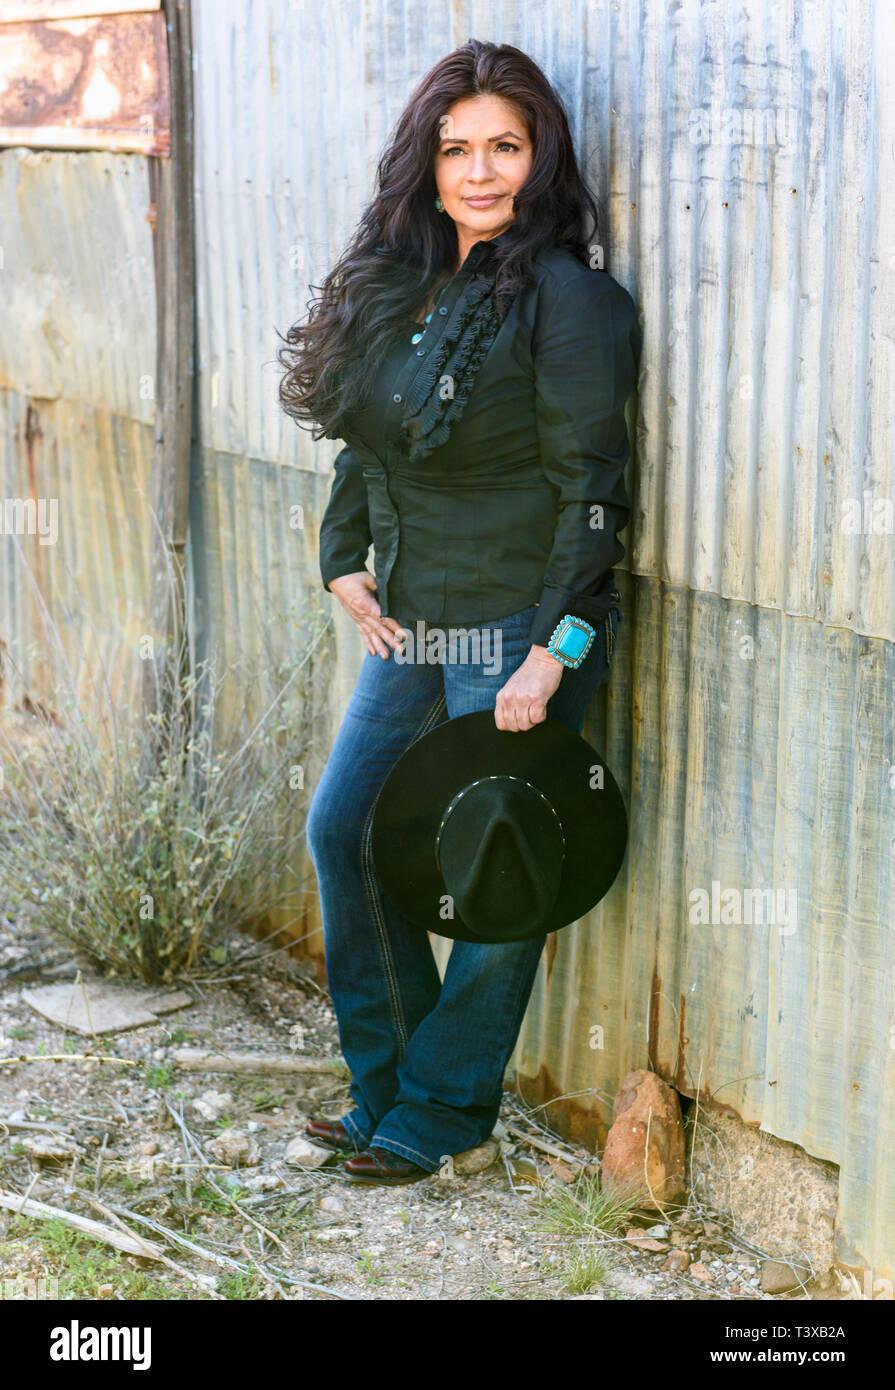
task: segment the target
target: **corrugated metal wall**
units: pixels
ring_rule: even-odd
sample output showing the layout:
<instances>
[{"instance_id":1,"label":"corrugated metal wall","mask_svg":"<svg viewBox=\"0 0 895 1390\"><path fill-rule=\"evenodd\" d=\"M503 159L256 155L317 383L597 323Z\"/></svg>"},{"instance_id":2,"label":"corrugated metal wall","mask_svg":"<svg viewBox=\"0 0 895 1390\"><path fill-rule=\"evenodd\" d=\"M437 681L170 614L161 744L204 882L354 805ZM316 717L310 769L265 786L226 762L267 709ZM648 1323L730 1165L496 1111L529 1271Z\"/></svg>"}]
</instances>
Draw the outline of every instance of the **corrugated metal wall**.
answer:
<instances>
[{"instance_id":1,"label":"corrugated metal wall","mask_svg":"<svg viewBox=\"0 0 895 1390\"><path fill-rule=\"evenodd\" d=\"M196 3L201 411L207 499L233 495L238 477L270 519L293 497L319 518L333 448L313 445L276 413L273 326L285 329L346 238L368 194L372 167L412 85L434 60L471 35L515 43L539 60L566 99L579 151L604 207L608 267L641 304L645 331L622 632L610 691L595 704L589 732L606 750L626 793L633 828L626 868L593 919L560 934L547 953L515 1060L524 1093L541 1102L568 1095L545 1111L553 1123L596 1141L604 1137L614 1091L625 1070L650 1063L681 1088L841 1165L840 1253L891 1273L895 1265L895 1105L893 893L895 718L895 549L891 532L848 531L846 505L895 499L892 326L895 255L891 10L885 0L772 5L703 3L454 4L242 4ZM793 927L692 922L691 893L714 884L735 898L751 888L797 894ZM222 526L208 624L222 635L227 603L252 590L254 538ZM313 528L278 566L279 602L305 583L316 595ZM358 669L360 644L340 625L340 663L333 682L333 727Z\"/></svg>"},{"instance_id":2,"label":"corrugated metal wall","mask_svg":"<svg viewBox=\"0 0 895 1390\"><path fill-rule=\"evenodd\" d=\"M28 535L0 537L0 632L12 660L25 664L27 689L32 698L52 699L52 678L40 615L40 592L70 654L80 653L79 682L85 695L104 669L113 691L137 691L137 640L145 630L150 529L145 498L151 496L155 402L155 294L146 161L143 155L34 151L16 147L0 150L0 227L3 330L0 334L0 499L37 498L57 502L58 539L53 545ZM11 679L10 697L22 694Z\"/></svg>"},{"instance_id":3,"label":"corrugated metal wall","mask_svg":"<svg viewBox=\"0 0 895 1390\"><path fill-rule=\"evenodd\" d=\"M895 846L895 562L892 531L871 507L895 499L892 417L894 236L892 11L886 0L723 3L573 0L560 6L343 0L339 5L193 0L196 149L199 445L191 494L192 568L200 647L231 660L262 648L262 623L318 599L315 528L327 498L334 445L315 445L277 410L275 346L352 230L388 131L416 80L436 59L471 35L514 43L538 59L565 98L586 172L602 198L607 266L641 304L645 332L621 629L611 685L595 704L588 732L606 751L626 794L632 826L628 860L612 892L588 921L558 934L547 952L515 1060L521 1085L558 1127L599 1142L624 1071L650 1064L682 1089L840 1165L839 1255L891 1276L895 1267L895 1105L895 984L892 893ZM0 153L0 195L13 222L20 215L15 183L49 158L62 181L31 192L56 215L89 205L105 278L72 270L77 314L52 357L67 361L57 437L87 441L60 453L105 496L117 496L118 432L130 430L128 480L149 462L149 405L132 398L142 362L152 365L150 310L109 331L108 266L127 268L134 238L147 273L131 293L151 294L151 257L140 194L129 207L123 185L139 157L28 156ZM13 354L42 351L59 318L40 307L67 280L46 266L23 293L20 339L1 348L8 437L22 415L31 365ZM770 927L694 920L691 894L714 885L735 904L750 889L795 893L796 920ZM338 613L330 728L334 732L360 662L360 645ZM85 542L100 601L108 580ZM99 462L86 417L102 424ZM305 529L288 524L300 505Z\"/></svg>"}]
</instances>

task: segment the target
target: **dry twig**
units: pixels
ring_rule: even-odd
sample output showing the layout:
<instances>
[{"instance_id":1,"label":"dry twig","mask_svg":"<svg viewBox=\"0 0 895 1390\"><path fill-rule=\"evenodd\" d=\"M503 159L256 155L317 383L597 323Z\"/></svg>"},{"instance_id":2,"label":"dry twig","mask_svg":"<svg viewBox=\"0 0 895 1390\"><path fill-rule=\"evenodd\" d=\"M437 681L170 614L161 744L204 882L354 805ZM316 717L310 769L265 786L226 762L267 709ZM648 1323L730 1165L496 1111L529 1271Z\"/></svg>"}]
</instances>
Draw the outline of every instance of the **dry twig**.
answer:
<instances>
[{"instance_id":1,"label":"dry twig","mask_svg":"<svg viewBox=\"0 0 895 1390\"><path fill-rule=\"evenodd\" d=\"M202 1049L185 1048L172 1051L169 1059L177 1066L189 1072L229 1074L276 1074L317 1073L343 1075L347 1069L341 1059L331 1058L305 1057L294 1053L285 1054L249 1053L233 1054Z\"/></svg>"},{"instance_id":2,"label":"dry twig","mask_svg":"<svg viewBox=\"0 0 895 1390\"><path fill-rule=\"evenodd\" d=\"M23 1200L20 1195L0 1190L0 1206L22 1215L45 1219L57 1219L86 1235L91 1236L129 1254L160 1260L163 1254L159 1248L132 1234L125 1234L88 1218L78 1216L63 1209L30 1199Z\"/></svg>"}]
</instances>

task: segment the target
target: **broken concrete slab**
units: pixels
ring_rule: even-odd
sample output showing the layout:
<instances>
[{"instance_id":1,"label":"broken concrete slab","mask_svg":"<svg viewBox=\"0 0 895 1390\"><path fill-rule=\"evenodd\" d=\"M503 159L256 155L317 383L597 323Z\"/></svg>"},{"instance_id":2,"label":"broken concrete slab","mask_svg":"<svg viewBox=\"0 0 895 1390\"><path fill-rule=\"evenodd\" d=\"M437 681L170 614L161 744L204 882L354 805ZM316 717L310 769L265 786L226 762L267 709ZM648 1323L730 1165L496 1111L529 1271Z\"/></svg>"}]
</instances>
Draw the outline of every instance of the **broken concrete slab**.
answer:
<instances>
[{"instance_id":1,"label":"broken concrete slab","mask_svg":"<svg viewBox=\"0 0 895 1390\"><path fill-rule=\"evenodd\" d=\"M101 979L91 979L69 983L49 985L22 991L22 997L27 1004L49 1021L67 1030L89 1036L151 1025L158 1022L159 1016L192 1004L193 997L186 991L162 992L155 990L115 985Z\"/></svg>"},{"instance_id":2,"label":"broken concrete slab","mask_svg":"<svg viewBox=\"0 0 895 1390\"><path fill-rule=\"evenodd\" d=\"M690 1174L691 1189L704 1205L730 1217L740 1237L753 1245L761 1257L790 1265L806 1283L813 1277L825 1288L829 1284L836 1255L835 1231L839 1192L838 1169L832 1162L811 1156L800 1146L731 1116L699 1109L698 1142L692 1143Z\"/></svg>"}]
</instances>

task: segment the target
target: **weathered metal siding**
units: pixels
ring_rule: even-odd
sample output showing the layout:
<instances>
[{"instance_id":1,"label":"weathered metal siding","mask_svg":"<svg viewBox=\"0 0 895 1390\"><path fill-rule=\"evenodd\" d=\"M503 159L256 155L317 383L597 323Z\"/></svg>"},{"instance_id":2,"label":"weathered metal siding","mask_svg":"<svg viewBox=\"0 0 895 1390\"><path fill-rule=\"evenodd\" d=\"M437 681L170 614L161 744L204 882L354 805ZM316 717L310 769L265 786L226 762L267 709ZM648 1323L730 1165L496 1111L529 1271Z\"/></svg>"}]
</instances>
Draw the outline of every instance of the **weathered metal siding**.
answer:
<instances>
[{"instance_id":1,"label":"weathered metal siding","mask_svg":"<svg viewBox=\"0 0 895 1390\"><path fill-rule=\"evenodd\" d=\"M81 653L83 665L74 664L81 690L87 692L103 666L114 691L136 690L138 636L146 630L146 593L154 420L155 329L153 268L145 157L100 152L69 154L11 148L0 151L0 225L2 229L4 328L0 341L0 497L57 499L58 537L55 544L41 544L36 536L0 536L0 625L12 657L25 663L30 695L49 699L51 674L46 659L28 645L42 642L39 589L72 659ZM26 578L23 557L36 581L36 590Z\"/></svg>"},{"instance_id":2,"label":"weathered metal siding","mask_svg":"<svg viewBox=\"0 0 895 1390\"><path fill-rule=\"evenodd\" d=\"M197 5L200 178L200 333L206 449L320 474L333 456L279 421L272 402L271 331L303 310L307 282L321 278L359 214L384 137L421 71L470 33L518 44L541 61L565 97L589 174L604 199L607 265L641 302L645 334L623 629L609 696L596 703L592 727L626 788L632 828L627 868L591 921L560 934L547 955L516 1056L520 1083L536 1099L583 1092L549 1107L550 1119L595 1138L604 1133L617 1080L631 1066L651 1064L681 1087L842 1165L841 1248L882 1269L895 1266L895 1177L881 1158L891 1146L892 1095L892 798L895 559L891 533L852 534L843 526L845 499L892 499L892 114L888 7L878 3L769 7L645 4L545 6L293 6L223 6ZM796 930L688 922L689 893L718 880L722 888L798 891ZM361 650L347 633L333 718L337 720ZM220 584L236 590L253 582L232 552ZM290 572L314 592L317 576L308 549ZM227 117L232 92L240 92L238 122Z\"/></svg>"},{"instance_id":3,"label":"weathered metal siding","mask_svg":"<svg viewBox=\"0 0 895 1390\"><path fill-rule=\"evenodd\" d=\"M199 387L207 498L253 488L269 524L293 495L317 509L326 501L333 446L316 446L276 412L275 333L298 315L360 214L381 147L415 80L440 56L472 34L515 43L541 62L565 98L588 175L602 197L607 266L641 303L645 331L624 612L611 689L595 703L590 729L621 779L631 813L630 851L619 881L591 918L550 942L516 1057L520 1086L548 1108L550 1120L592 1140L604 1136L614 1091L627 1068L650 1064L685 1091L841 1164L840 1250L883 1270L895 1268L895 1170L883 1160L893 1143L893 827L895 564L892 533L849 534L843 504L893 498L893 121L890 8L881 0L779 6L688 3L432 6L420 4L197 3L195 7L199 229ZM268 601L318 597L313 534L274 553L217 508L203 543L218 554L206 601L210 641L251 641L243 602L274 558ZM691 923L690 893L720 888L797 890L795 927ZM360 643L339 619L339 660L333 674L333 731L360 663Z\"/></svg>"},{"instance_id":4,"label":"weathered metal siding","mask_svg":"<svg viewBox=\"0 0 895 1390\"><path fill-rule=\"evenodd\" d=\"M213 655L222 667L288 656L300 638L291 616L334 605L318 584L317 530L329 493L336 444L314 442L281 412L277 398L279 337L305 310L310 284L319 284L361 211L370 164L386 134L386 108L366 82L368 64L377 62L377 43L357 44L358 5L253 4L193 2L197 255L197 394L199 458L190 505L198 653ZM306 775L311 790L319 775L361 661L355 631L340 610L336 615L337 642L327 653L322 680L332 707ZM313 873L307 861L302 867L309 890L274 920L300 915L295 930L320 963L323 953Z\"/></svg>"},{"instance_id":5,"label":"weathered metal siding","mask_svg":"<svg viewBox=\"0 0 895 1390\"><path fill-rule=\"evenodd\" d=\"M229 661L264 651L264 624L320 597L314 553L335 446L314 444L278 411L275 329L285 331L347 238L368 194L376 157L413 84L433 61L472 34L516 43L541 62L565 98L588 175L604 201L607 266L641 304L645 336L621 632L610 689L596 701L589 731L619 776L630 809L631 846L618 883L590 919L551 940L515 1060L524 1092L548 1106L550 1121L594 1140L604 1134L614 1090L628 1067L650 1064L682 1088L841 1165L840 1252L885 1273L895 1269L895 1171L891 1165L895 1052L892 881L895 732L895 564L891 531L849 532L842 503L893 500L893 196L892 15L886 0L770 5L627 3L428 5L194 0L199 452L193 474L191 564L201 647ZM6 496L22 493L30 403L40 427L39 495L58 487L66 539L96 615L114 594L110 634L141 604L145 533L134 484L146 485L152 446L153 280L143 158L0 153L5 293L18 331L0 342ZM721 888L796 890L796 930L691 921L690 894ZM334 731L361 659L360 643L338 613L330 731ZM0 594L27 628L4 542ZM111 497L136 533L120 539Z\"/></svg>"},{"instance_id":6,"label":"weathered metal siding","mask_svg":"<svg viewBox=\"0 0 895 1390\"><path fill-rule=\"evenodd\" d=\"M895 1178L886 1157L894 1138L893 753L895 749L895 551L889 509L895 498L893 435L893 185L892 17L885 4L801 6L618 5L587 61L599 107L613 112L593 137L608 159L609 265L642 305L645 339L623 626L607 706L596 706L591 731L623 781L633 829L626 866L612 892L588 922L561 934L545 963L516 1057L522 1091L540 1102L568 1094L545 1113L595 1140L604 1137L616 1084L627 1068L650 1064L681 1089L841 1165L838 1252L890 1274L895 1263ZM725 890L780 889L797 893L796 925L698 924L689 915L694 889L711 892L713 879ZM872 526L863 532L865 493Z\"/></svg>"}]
</instances>

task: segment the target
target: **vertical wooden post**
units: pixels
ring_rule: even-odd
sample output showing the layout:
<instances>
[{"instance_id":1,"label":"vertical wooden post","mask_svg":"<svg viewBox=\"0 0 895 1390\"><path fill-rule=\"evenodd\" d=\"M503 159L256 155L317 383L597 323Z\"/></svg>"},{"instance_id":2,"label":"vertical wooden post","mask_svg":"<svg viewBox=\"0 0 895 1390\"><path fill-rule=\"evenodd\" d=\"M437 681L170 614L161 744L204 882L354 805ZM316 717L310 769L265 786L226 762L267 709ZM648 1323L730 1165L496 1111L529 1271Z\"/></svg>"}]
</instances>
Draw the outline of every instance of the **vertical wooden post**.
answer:
<instances>
[{"instance_id":1,"label":"vertical wooden post","mask_svg":"<svg viewBox=\"0 0 895 1390\"><path fill-rule=\"evenodd\" d=\"M163 650L144 663L144 715L158 709L161 692L188 671L186 574L195 357L194 344L194 259L192 42L190 0L162 0L166 23L171 127L170 159L149 157L150 194L155 211L154 238L157 337L155 438L152 505L159 525L152 522L150 600L153 635Z\"/></svg>"}]
</instances>

